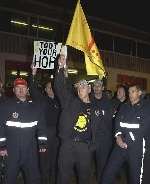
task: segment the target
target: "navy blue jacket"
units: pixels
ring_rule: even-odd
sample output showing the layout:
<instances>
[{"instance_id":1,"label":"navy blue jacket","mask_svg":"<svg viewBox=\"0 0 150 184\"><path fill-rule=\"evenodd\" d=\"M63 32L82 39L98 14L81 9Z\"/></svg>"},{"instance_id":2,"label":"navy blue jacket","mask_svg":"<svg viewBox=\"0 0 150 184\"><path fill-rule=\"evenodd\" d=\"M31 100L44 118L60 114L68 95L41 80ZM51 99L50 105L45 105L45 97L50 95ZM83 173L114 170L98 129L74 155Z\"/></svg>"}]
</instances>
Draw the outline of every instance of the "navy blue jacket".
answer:
<instances>
[{"instance_id":1,"label":"navy blue jacket","mask_svg":"<svg viewBox=\"0 0 150 184\"><path fill-rule=\"evenodd\" d=\"M138 104L133 105L132 106L130 102L127 102L121 106L121 107L116 117L115 121L116 127L115 134L116 136L120 134L125 142L127 143L128 147L135 145L136 142L137 144L142 141L142 139L147 137L149 133L150 129L150 105L146 100L142 100L137 103Z\"/></svg>"},{"instance_id":2,"label":"navy blue jacket","mask_svg":"<svg viewBox=\"0 0 150 184\"><path fill-rule=\"evenodd\" d=\"M40 147L46 146L47 139L45 123L45 119L43 115L43 109L41 105L37 103L28 100L23 102L16 98L13 98L8 100L0 105L0 147L6 147L8 151L8 154L16 149L21 151L21 150L25 152L31 150L37 150L38 145Z\"/></svg>"}]
</instances>

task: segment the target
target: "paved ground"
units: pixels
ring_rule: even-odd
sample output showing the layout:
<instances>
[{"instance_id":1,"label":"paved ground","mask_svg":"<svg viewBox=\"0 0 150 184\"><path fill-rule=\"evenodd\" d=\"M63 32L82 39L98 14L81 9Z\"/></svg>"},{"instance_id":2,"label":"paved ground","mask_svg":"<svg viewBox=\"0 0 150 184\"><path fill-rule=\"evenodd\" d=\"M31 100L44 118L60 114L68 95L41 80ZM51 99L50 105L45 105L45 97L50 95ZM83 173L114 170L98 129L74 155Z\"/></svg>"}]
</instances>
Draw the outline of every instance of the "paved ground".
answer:
<instances>
[{"instance_id":1,"label":"paved ground","mask_svg":"<svg viewBox=\"0 0 150 184\"><path fill-rule=\"evenodd\" d=\"M124 176L121 176L120 178L119 176L115 184L127 184L125 179ZM91 184L97 184L96 179L96 178L93 174L93 177L91 179ZM21 176L18 178L17 184L24 184L24 183ZM73 176L72 181L70 184L77 184L76 180ZM49 184L51 184L50 182Z\"/></svg>"},{"instance_id":2,"label":"paved ground","mask_svg":"<svg viewBox=\"0 0 150 184\"><path fill-rule=\"evenodd\" d=\"M115 182L117 183L115 184L128 184L123 180L119 180ZM23 179L18 179L18 180L17 184L23 184L25 183L21 180ZM97 184L95 179L93 179L91 183L92 184ZM76 184L76 182L73 178L73 181L69 184Z\"/></svg>"},{"instance_id":3,"label":"paved ground","mask_svg":"<svg viewBox=\"0 0 150 184\"><path fill-rule=\"evenodd\" d=\"M146 159L145 157L144 168L144 176L143 183L141 184L150 184L150 151L148 155ZM125 176L123 173L123 176L119 178L118 179L115 184L127 184L126 179L125 181ZM96 184L95 171L93 167L93 176L91 180L92 180L91 183L92 184ZM17 184L24 184L24 183L21 176L19 176L17 182ZM75 184L77 183L75 179L76 178L73 178L71 183L69 184ZM0 183L1 184L2 184L1 180Z\"/></svg>"}]
</instances>

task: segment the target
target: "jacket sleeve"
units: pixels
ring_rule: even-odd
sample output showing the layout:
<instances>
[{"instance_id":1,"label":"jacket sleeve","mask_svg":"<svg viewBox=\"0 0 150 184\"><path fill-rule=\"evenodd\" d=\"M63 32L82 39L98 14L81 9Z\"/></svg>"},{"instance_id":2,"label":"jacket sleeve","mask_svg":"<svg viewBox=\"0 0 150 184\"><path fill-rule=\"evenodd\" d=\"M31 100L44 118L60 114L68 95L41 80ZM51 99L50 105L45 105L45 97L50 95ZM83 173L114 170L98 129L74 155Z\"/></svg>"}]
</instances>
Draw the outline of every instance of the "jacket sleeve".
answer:
<instances>
[{"instance_id":1,"label":"jacket sleeve","mask_svg":"<svg viewBox=\"0 0 150 184\"><path fill-rule=\"evenodd\" d=\"M68 102L68 100L72 95L71 91L69 91L67 84L66 77L65 79L64 73L64 69L59 69L56 73L54 83L54 87L56 94L58 97L60 101L61 107L63 108L66 103L67 100Z\"/></svg>"},{"instance_id":2,"label":"jacket sleeve","mask_svg":"<svg viewBox=\"0 0 150 184\"><path fill-rule=\"evenodd\" d=\"M1 104L0 107L0 149L2 149L6 147L6 142L7 138L6 140L5 128L6 130L5 117L4 119L5 115L5 111L4 108L6 107Z\"/></svg>"},{"instance_id":3,"label":"jacket sleeve","mask_svg":"<svg viewBox=\"0 0 150 184\"><path fill-rule=\"evenodd\" d=\"M104 122L106 122L106 126L108 131L112 134L113 132L113 108L111 102L108 102L107 105L107 109L101 113L103 113Z\"/></svg>"},{"instance_id":4,"label":"jacket sleeve","mask_svg":"<svg viewBox=\"0 0 150 184\"><path fill-rule=\"evenodd\" d=\"M38 100L43 98L43 97L42 93L38 87L37 81L36 80L36 76L30 75L28 79L29 87L29 91L32 99L34 100Z\"/></svg>"},{"instance_id":5,"label":"jacket sleeve","mask_svg":"<svg viewBox=\"0 0 150 184\"><path fill-rule=\"evenodd\" d=\"M40 109L38 113L39 113L39 119L37 129L37 135L39 148L47 148L47 129L46 125L45 112L44 114L45 110L45 106L44 103L42 104L40 104L39 109Z\"/></svg>"},{"instance_id":6,"label":"jacket sleeve","mask_svg":"<svg viewBox=\"0 0 150 184\"><path fill-rule=\"evenodd\" d=\"M121 126L120 125L120 124L122 120L122 114L124 107L122 106L119 111L118 111L116 115L115 119L114 123L115 121L115 137L119 136L117 135L122 135L123 134L123 130Z\"/></svg>"}]
</instances>

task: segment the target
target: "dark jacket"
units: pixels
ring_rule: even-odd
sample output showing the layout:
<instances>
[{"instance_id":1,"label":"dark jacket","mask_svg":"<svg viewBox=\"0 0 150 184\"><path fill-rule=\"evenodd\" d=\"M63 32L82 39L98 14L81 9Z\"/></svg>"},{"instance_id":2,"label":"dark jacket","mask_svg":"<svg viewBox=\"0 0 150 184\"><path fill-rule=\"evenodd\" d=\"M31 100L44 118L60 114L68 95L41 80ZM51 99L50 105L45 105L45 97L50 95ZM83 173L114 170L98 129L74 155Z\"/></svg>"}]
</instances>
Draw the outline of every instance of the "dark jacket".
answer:
<instances>
[{"instance_id":1,"label":"dark jacket","mask_svg":"<svg viewBox=\"0 0 150 184\"><path fill-rule=\"evenodd\" d=\"M45 109L44 110L45 117L47 129L48 136L56 136L56 132L59 118L60 112L60 105L56 97L53 98L49 97L41 92L37 85L36 80L34 77L34 81L32 76L30 76L29 81L29 88L31 97L36 101L38 101L43 104L44 104Z\"/></svg>"},{"instance_id":2,"label":"dark jacket","mask_svg":"<svg viewBox=\"0 0 150 184\"><path fill-rule=\"evenodd\" d=\"M96 142L99 142L101 137L103 136L104 137L110 139L111 142L112 138L112 130L113 124L112 126L113 111L113 107L111 101L105 97L100 98L102 99L97 99L94 97L92 97L92 101L94 114L95 128L96 129L95 132L96 133L95 136Z\"/></svg>"},{"instance_id":3,"label":"dark jacket","mask_svg":"<svg viewBox=\"0 0 150 184\"><path fill-rule=\"evenodd\" d=\"M4 102L5 100L6 102L6 98L4 94L2 93L0 96L0 104Z\"/></svg>"},{"instance_id":4,"label":"dark jacket","mask_svg":"<svg viewBox=\"0 0 150 184\"><path fill-rule=\"evenodd\" d=\"M147 137L148 133L149 135L150 127L150 115L149 117L150 111L150 104L145 101L146 100L142 100L137 103L138 104L133 105L132 106L130 102L127 102L121 106L121 107L115 119L116 125L115 135L119 135L120 134L125 142L127 143L128 147L133 146L140 143L139 142L139 141L142 142L142 139Z\"/></svg>"},{"instance_id":5,"label":"dark jacket","mask_svg":"<svg viewBox=\"0 0 150 184\"><path fill-rule=\"evenodd\" d=\"M24 154L25 154L30 150L37 150L37 146L41 147L46 146L47 137L46 134L45 120L43 114L43 108L40 104L30 101L25 101L23 102L16 98L14 98L8 100L0 106L0 147L6 147L8 151L8 155L10 151L11 152L14 152L14 149L20 151L25 152ZM17 155L17 151L16 152Z\"/></svg>"},{"instance_id":6,"label":"dark jacket","mask_svg":"<svg viewBox=\"0 0 150 184\"><path fill-rule=\"evenodd\" d=\"M79 137L83 137L80 135L83 135L84 139L90 138L90 139L91 143L95 143L97 136L100 132L111 132L111 128L112 126L110 122L106 125L103 120L105 119L102 113L101 115L103 109L101 109L93 102L87 104L81 101L77 95L76 97L72 91L68 90L65 77L64 76L63 69L60 69L55 78L55 89L60 100L62 109L59 126L59 135L62 140L70 140L74 139L74 132L76 128L78 132L79 131ZM83 132L79 130L79 126L77 129L78 121L81 116L82 121L86 116L88 119L88 123L85 123L85 127L82 128L88 130ZM109 133L105 136L111 135L113 134ZM103 130L105 129L109 128L108 129L110 130ZM83 115L85 116L83 118L82 114Z\"/></svg>"},{"instance_id":7,"label":"dark jacket","mask_svg":"<svg viewBox=\"0 0 150 184\"><path fill-rule=\"evenodd\" d=\"M67 86L66 80L64 76L64 72L63 69L60 69L58 73L56 73L54 85L56 93L59 98L61 105L62 112L61 113L59 124L59 138L60 136L61 140L66 141L76 139L74 138L79 137L84 140L81 141L90 141L92 132L91 131L91 122L90 118L91 108L91 104L89 103L84 103L81 99L80 101L79 97L74 94L72 90L68 89L68 84Z\"/></svg>"}]
</instances>

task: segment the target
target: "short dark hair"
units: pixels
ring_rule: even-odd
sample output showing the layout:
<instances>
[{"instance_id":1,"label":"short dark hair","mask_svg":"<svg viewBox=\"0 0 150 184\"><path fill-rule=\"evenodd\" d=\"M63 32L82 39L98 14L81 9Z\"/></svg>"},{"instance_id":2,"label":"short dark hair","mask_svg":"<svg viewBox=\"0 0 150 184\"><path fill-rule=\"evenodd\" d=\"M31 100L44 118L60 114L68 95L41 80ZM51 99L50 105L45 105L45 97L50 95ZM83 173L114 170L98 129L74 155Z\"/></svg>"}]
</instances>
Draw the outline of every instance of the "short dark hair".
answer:
<instances>
[{"instance_id":1,"label":"short dark hair","mask_svg":"<svg viewBox=\"0 0 150 184\"><path fill-rule=\"evenodd\" d=\"M53 80L51 79L49 79L45 81L44 86L45 87L46 87L48 83L51 83L52 87L53 85Z\"/></svg>"},{"instance_id":2,"label":"short dark hair","mask_svg":"<svg viewBox=\"0 0 150 184\"><path fill-rule=\"evenodd\" d=\"M132 84L128 87L130 88L133 87L137 87L135 88L139 91L143 91L143 89L140 85L135 83L136 84Z\"/></svg>"},{"instance_id":3,"label":"short dark hair","mask_svg":"<svg viewBox=\"0 0 150 184\"><path fill-rule=\"evenodd\" d=\"M128 87L122 84L121 84L117 86L117 90L120 88L124 88L126 91L127 88Z\"/></svg>"}]
</instances>

